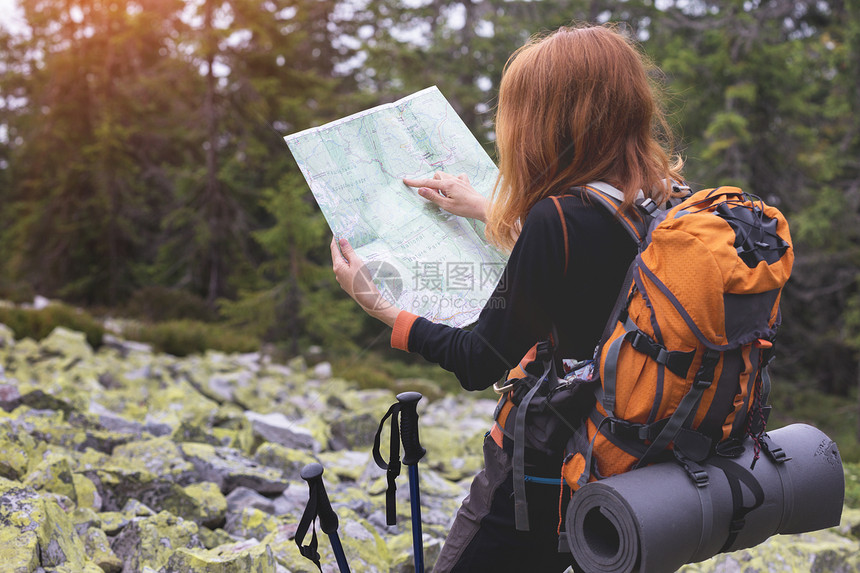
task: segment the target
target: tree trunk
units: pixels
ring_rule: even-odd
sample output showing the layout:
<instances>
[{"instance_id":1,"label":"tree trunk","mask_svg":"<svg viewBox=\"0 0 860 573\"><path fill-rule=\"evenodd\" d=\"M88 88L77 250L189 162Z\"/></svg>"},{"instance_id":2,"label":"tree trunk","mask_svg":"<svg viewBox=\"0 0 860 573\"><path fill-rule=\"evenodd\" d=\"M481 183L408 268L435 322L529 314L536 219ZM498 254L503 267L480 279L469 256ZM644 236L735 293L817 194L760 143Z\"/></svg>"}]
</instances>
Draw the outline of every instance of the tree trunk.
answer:
<instances>
[{"instance_id":1,"label":"tree trunk","mask_svg":"<svg viewBox=\"0 0 860 573\"><path fill-rule=\"evenodd\" d=\"M209 232L208 259L208 269L209 277L207 291L207 303L212 309L220 293L221 273L221 258L219 250L221 245L219 186L217 167L217 143L218 121L215 105L216 79L214 73L214 65L217 46L217 41L213 27L213 0L207 0L205 12L206 53L207 69L207 86L204 104L204 115L207 126L206 177L205 199L204 199L206 222Z\"/></svg>"}]
</instances>

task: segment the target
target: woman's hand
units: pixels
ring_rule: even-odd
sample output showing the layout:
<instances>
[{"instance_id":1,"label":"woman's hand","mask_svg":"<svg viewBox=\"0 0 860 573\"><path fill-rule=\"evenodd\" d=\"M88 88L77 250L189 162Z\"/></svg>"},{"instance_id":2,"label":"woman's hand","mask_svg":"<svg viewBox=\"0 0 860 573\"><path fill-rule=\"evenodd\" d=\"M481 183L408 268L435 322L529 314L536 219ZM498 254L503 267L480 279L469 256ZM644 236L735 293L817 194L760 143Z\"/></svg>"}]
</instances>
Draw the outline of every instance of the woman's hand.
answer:
<instances>
[{"instance_id":1,"label":"woman's hand","mask_svg":"<svg viewBox=\"0 0 860 573\"><path fill-rule=\"evenodd\" d=\"M441 172L437 172L432 179L404 179L403 182L410 187L417 187L419 195L429 200L445 210L455 215L476 219L486 223L489 200L484 197L473 188L465 174L455 176Z\"/></svg>"},{"instance_id":2,"label":"woman's hand","mask_svg":"<svg viewBox=\"0 0 860 573\"><path fill-rule=\"evenodd\" d=\"M385 323L389 326L393 326L400 309L395 306L383 297L374 283L367 267L353 249L347 240L333 238L331 244L331 252L333 269L338 282L345 292L352 298L369 314Z\"/></svg>"}]
</instances>

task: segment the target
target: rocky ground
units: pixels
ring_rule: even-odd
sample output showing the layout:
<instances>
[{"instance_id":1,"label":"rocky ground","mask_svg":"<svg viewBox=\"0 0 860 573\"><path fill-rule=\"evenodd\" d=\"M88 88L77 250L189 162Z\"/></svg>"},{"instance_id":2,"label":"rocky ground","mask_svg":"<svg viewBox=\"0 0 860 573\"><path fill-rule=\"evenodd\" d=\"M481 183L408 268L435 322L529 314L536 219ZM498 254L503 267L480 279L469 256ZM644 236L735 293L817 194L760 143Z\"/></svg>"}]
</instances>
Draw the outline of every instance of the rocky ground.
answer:
<instances>
[{"instance_id":1,"label":"rocky ground","mask_svg":"<svg viewBox=\"0 0 860 573\"><path fill-rule=\"evenodd\" d=\"M358 391L353 383L334 378L326 362L309 367L300 358L287 365L273 364L260 354L230 355L215 353L182 359L152 352L147 346L112 338L95 353L80 334L60 328L42 342L15 341L10 330L0 324L0 573L52 571L74 573L280 573L318 570L298 552L293 538L309 492L299 473L308 462L322 463L327 491L340 520L340 536L352 571L401 572L413 571L407 476L398 478L398 525L385 524L385 473L374 465L370 452L378 422L395 399L392 391ZM421 442L429 450L420 467L425 560L430 570L455 512L481 462L480 448L495 403L459 395L419 403ZM685 567L685 572L858 571L859 511L846 509L842 526L811 534L775 537L761 546ZM326 535L319 534L324 572L338 570Z\"/></svg>"}]
</instances>

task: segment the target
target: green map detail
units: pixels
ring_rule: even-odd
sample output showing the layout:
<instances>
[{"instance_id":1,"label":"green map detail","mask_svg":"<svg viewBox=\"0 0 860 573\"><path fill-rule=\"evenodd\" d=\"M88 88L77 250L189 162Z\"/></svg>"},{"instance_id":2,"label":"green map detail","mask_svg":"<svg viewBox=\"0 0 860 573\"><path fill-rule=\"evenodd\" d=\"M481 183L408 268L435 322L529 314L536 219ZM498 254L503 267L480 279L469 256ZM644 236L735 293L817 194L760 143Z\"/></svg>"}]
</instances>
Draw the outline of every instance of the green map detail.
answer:
<instances>
[{"instance_id":1,"label":"green map detail","mask_svg":"<svg viewBox=\"0 0 860 573\"><path fill-rule=\"evenodd\" d=\"M429 178L439 170L456 175L465 173L476 190L489 198L499 170L436 87L431 87L399 100L285 138L335 236L347 238L366 263L386 263L387 272L376 282L385 297L401 308L437 322L460 327L474 322L499 281L506 259L505 255L485 242L482 223L449 214L401 183L403 178ZM391 289L392 273L397 274L401 288Z\"/></svg>"}]
</instances>

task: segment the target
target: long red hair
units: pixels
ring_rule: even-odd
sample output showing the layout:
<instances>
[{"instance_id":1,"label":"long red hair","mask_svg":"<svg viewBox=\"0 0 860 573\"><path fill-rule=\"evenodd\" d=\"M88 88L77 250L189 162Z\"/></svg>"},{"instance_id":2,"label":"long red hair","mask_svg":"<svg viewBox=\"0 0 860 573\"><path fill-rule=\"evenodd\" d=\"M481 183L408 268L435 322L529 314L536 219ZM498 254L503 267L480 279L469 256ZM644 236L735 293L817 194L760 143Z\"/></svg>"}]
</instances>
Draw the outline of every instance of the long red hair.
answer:
<instances>
[{"instance_id":1,"label":"long red hair","mask_svg":"<svg viewBox=\"0 0 860 573\"><path fill-rule=\"evenodd\" d=\"M670 159L671 133L658 101L657 88L649 79L648 72L652 66L634 44L613 27L607 26L564 27L544 37L534 37L508 59L501 82L496 117L496 141L500 170L488 218L487 235L492 242L503 248L511 248L519 232L519 227L533 205L543 198L592 181L607 181L625 192L625 207L631 205L639 189L657 201L664 200L670 191L661 181L668 179L680 180L681 159Z\"/></svg>"}]
</instances>

